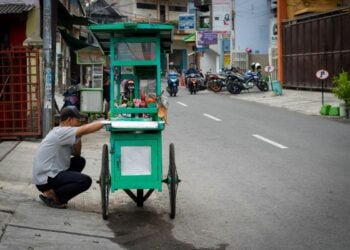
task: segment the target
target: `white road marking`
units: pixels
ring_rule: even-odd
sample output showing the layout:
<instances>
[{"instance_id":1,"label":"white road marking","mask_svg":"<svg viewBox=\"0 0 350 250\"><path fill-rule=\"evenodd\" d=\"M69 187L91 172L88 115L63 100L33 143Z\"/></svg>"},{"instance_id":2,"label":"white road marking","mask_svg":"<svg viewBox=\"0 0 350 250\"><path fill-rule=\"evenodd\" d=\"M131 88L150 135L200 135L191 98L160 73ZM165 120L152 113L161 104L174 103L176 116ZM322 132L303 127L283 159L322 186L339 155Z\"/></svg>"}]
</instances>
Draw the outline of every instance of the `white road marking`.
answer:
<instances>
[{"instance_id":1,"label":"white road marking","mask_svg":"<svg viewBox=\"0 0 350 250\"><path fill-rule=\"evenodd\" d=\"M203 113L203 115L216 121L223 121L220 119L205 113Z\"/></svg>"},{"instance_id":2,"label":"white road marking","mask_svg":"<svg viewBox=\"0 0 350 250\"><path fill-rule=\"evenodd\" d=\"M188 105L184 103L180 102L176 102L179 104L185 107L189 106Z\"/></svg>"},{"instance_id":3,"label":"white road marking","mask_svg":"<svg viewBox=\"0 0 350 250\"><path fill-rule=\"evenodd\" d=\"M262 136L255 134L251 135L261 140L273 145L282 149L286 149L289 148L283 145L268 139Z\"/></svg>"}]
</instances>

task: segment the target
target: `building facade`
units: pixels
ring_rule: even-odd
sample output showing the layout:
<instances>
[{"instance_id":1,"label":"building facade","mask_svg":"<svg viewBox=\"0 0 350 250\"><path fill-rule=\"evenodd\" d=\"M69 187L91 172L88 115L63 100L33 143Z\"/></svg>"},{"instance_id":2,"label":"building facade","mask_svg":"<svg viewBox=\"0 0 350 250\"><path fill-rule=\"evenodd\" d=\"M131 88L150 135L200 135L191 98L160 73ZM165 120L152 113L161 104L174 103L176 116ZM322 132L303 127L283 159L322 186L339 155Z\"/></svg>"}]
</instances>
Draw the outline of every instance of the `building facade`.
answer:
<instances>
[{"instance_id":1,"label":"building facade","mask_svg":"<svg viewBox=\"0 0 350 250\"><path fill-rule=\"evenodd\" d=\"M81 27L88 24L84 16L84 4L78 0L51 1L50 7L52 12L49 23L43 23L43 1L37 0L19 0L15 1L5 0L0 0L0 19L1 25L0 36L0 138L20 138L28 136L42 136L42 111L45 81L46 80L42 66L44 53L43 48L45 31L49 24L53 31L50 40L53 44L46 44L52 47L52 60L50 61L53 84L57 78L61 84L69 81L71 77L70 72L76 62L72 58L72 52L71 48L72 44L63 39L59 30L63 30L69 37L69 41L82 39ZM50 105L54 114L55 110L54 99L50 98ZM49 88L54 91L54 84ZM60 56L56 57L56 52ZM56 75L60 76L55 78Z\"/></svg>"},{"instance_id":2,"label":"building facade","mask_svg":"<svg viewBox=\"0 0 350 250\"><path fill-rule=\"evenodd\" d=\"M350 65L349 40L348 23L350 19L350 5L349 1L330 1L326 0L316 1L306 1L282 0L278 2L278 66L279 70L278 78L285 87L303 89L322 90L320 89L332 90L332 78L337 75L343 70L350 72ZM325 81L321 81L315 77L316 72L321 69L328 70L329 76Z\"/></svg>"}]
</instances>

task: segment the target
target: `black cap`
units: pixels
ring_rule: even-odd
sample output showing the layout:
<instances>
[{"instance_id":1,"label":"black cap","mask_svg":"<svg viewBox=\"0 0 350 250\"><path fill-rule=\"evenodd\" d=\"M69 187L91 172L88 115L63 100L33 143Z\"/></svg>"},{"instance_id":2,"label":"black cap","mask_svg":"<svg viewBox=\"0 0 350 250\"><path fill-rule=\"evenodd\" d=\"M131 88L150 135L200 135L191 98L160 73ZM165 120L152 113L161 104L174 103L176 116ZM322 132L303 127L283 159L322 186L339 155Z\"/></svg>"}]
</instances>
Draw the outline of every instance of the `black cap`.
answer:
<instances>
[{"instance_id":1,"label":"black cap","mask_svg":"<svg viewBox=\"0 0 350 250\"><path fill-rule=\"evenodd\" d=\"M67 120L69 118L76 118L80 119L81 117L80 113L76 106L67 106L63 108L60 113L60 120L63 121Z\"/></svg>"}]
</instances>

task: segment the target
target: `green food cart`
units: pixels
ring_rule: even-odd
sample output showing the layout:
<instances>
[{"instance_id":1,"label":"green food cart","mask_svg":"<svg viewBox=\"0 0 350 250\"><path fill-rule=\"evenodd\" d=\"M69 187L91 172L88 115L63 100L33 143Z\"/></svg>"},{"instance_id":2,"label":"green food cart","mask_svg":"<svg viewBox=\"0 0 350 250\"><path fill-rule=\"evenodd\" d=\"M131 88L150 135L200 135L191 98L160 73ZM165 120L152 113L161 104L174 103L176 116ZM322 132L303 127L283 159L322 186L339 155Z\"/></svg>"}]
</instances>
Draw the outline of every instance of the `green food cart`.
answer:
<instances>
[{"instance_id":1,"label":"green food cart","mask_svg":"<svg viewBox=\"0 0 350 250\"><path fill-rule=\"evenodd\" d=\"M93 25L89 27L97 39L105 54L109 56L110 62L110 82L116 84L110 84L111 101L109 115L110 123L105 127L110 133L110 146L104 144L102 150L102 165L99 183L101 188L102 204L102 219L108 219L109 192L124 190L129 197L136 202L137 206L142 207L154 190L162 191L162 183L166 183L169 189L170 203L170 218L175 218L176 208L176 194L179 181L175 163L175 151L173 142L169 147L169 167L167 176L163 179L162 162L162 131L165 127L165 122L159 112L161 106L161 54L169 52L172 44L173 26L164 24L132 23L116 23L110 24Z\"/></svg>"}]
</instances>

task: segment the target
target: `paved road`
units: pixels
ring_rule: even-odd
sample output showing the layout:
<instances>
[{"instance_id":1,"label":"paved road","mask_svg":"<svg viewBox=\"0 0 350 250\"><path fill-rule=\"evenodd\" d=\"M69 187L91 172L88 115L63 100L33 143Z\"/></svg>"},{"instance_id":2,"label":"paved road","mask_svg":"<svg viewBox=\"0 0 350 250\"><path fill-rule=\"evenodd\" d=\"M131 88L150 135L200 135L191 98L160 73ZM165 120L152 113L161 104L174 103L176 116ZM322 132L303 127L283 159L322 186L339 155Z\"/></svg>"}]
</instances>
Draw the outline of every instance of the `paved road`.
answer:
<instances>
[{"instance_id":1,"label":"paved road","mask_svg":"<svg viewBox=\"0 0 350 250\"><path fill-rule=\"evenodd\" d=\"M344 124L318 117L311 116L250 102L245 102L225 96L220 96L207 92L200 92L196 97L183 92L176 98L168 98L170 105L170 124L165 133L165 142L174 141L177 148L178 169L183 179L179 192L180 214L176 220L174 231L176 238L194 242L196 246L213 248L227 245L229 249L303 249L307 248L318 249L341 249L350 247L348 236L350 225L350 203L348 199L350 193L349 170L350 157L348 153L350 142L349 124Z\"/></svg>"},{"instance_id":2,"label":"paved road","mask_svg":"<svg viewBox=\"0 0 350 250\"><path fill-rule=\"evenodd\" d=\"M59 249L73 249L77 248L94 249L257 249L350 249L349 231L350 227L349 179L350 175L348 150L350 146L349 124L302 114L251 102L242 101L224 94L220 95L204 91L193 97L182 88L178 97L169 99L169 124L163 134L163 161L165 173L168 165L168 144L175 142L177 167L181 180L177 200L178 208L175 220L169 220L169 195L165 185L163 192L155 192L141 209L120 190L110 195L110 217L108 221L102 221L100 213L100 191L96 183L85 193L71 201L67 210L55 210L43 206L37 198L38 193L30 182L32 157L38 145L38 141L26 141L21 143L0 162L0 223L5 232L0 238L0 249L47 249L47 245ZM109 141L109 133L100 131L83 139L83 153L88 163L85 172L97 181L101 163L101 146Z\"/></svg>"}]
</instances>

